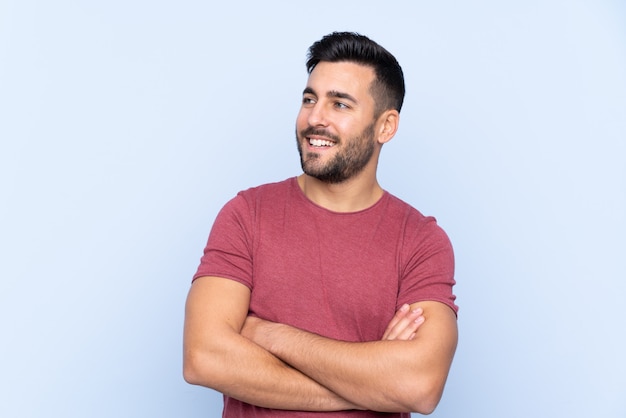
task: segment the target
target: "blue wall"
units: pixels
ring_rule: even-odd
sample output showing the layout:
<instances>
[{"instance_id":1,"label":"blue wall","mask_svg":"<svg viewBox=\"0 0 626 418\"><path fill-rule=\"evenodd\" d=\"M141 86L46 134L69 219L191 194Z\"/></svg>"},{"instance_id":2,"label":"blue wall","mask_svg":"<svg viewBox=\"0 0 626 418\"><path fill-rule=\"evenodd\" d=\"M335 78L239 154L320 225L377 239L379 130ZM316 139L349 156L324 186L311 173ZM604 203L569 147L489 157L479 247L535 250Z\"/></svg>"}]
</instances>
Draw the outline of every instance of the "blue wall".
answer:
<instances>
[{"instance_id":1,"label":"blue wall","mask_svg":"<svg viewBox=\"0 0 626 418\"><path fill-rule=\"evenodd\" d=\"M626 291L626 7L620 1L407 1L229 2L214 6L198 0L164 1L82 1L0 0L0 416L8 417L212 417L220 414L221 395L185 384L181 375L181 341L184 298L213 220L220 207L240 189L300 173L293 130L305 77L305 48L332 30L355 30L372 37L396 54L405 71L408 93L398 136L383 149L379 178L384 187L438 220L451 236L456 250L461 339L446 392L434 417L494 418L539 417L626 417L626 366L622 307Z\"/></svg>"}]
</instances>

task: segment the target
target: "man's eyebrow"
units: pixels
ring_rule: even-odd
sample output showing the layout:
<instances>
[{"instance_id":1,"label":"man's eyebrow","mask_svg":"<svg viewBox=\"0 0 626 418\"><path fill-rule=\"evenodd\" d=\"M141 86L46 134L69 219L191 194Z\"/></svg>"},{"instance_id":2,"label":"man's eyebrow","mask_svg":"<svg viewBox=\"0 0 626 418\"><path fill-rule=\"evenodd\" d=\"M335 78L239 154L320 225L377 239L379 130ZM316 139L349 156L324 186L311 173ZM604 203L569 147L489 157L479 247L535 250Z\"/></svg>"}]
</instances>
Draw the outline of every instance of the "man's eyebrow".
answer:
<instances>
[{"instance_id":1,"label":"man's eyebrow","mask_svg":"<svg viewBox=\"0 0 626 418\"><path fill-rule=\"evenodd\" d=\"M351 95L350 94L334 90L332 90L327 93L327 97L332 98L333 98L345 99L357 104L357 100Z\"/></svg>"},{"instance_id":2,"label":"man's eyebrow","mask_svg":"<svg viewBox=\"0 0 626 418\"><path fill-rule=\"evenodd\" d=\"M326 96L330 98L334 98L345 99L350 101L354 103L358 103L356 99L351 95L350 94L334 90L330 90L332 91L327 92ZM310 94L316 96L317 96L317 93L310 87L306 87L303 91L303 95Z\"/></svg>"}]
</instances>

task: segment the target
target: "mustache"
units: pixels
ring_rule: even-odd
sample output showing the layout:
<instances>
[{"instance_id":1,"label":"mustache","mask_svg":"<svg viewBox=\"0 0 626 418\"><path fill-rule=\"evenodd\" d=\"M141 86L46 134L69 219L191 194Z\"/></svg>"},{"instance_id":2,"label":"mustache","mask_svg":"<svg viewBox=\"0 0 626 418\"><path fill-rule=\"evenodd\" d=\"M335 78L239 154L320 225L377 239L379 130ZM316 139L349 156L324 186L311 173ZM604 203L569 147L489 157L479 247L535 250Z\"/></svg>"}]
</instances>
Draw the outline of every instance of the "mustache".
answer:
<instances>
[{"instance_id":1,"label":"mustache","mask_svg":"<svg viewBox=\"0 0 626 418\"><path fill-rule=\"evenodd\" d=\"M327 138L337 143L340 142L340 138L337 136L332 134L325 129L313 127L309 126L300 132L301 137L315 136L319 136Z\"/></svg>"}]
</instances>

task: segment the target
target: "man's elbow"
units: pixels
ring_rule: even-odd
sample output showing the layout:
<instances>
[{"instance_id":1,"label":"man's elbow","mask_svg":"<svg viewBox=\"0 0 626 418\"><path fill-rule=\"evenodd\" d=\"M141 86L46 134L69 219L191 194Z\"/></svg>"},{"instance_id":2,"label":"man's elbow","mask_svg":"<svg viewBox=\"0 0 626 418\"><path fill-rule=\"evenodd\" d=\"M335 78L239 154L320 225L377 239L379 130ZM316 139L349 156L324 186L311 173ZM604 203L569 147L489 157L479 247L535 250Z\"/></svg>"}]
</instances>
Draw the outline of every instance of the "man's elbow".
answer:
<instances>
[{"instance_id":1,"label":"man's elbow","mask_svg":"<svg viewBox=\"0 0 626 418\"><path fill-rule=\"evenodd\" d=\"M428 415L432 413L438 405L442 395L445 382L442 383L440 379L435 379L425 382L426 381L417 382L407 385L404 393L403 400L401 401L406 411L414 412L425 415Z\"/></svg>"},{"instance_id":2,"label":"man's elbow","mask_svg":"<svg viewBox=\"0 0 626 418\"><path fill-rule=\"evenodd\" d=\"M194 350L185 350L183 361L183 377L186 382L193 385L212 386L212 369L207 361L207 357L203 355L199 352Z\"/></svg>"},{"instance_id":3,"label":"man's elbow","mask_svg":"<svg viewBox=\"0 0 626 418\"><path fill-rule=\"evenodd\" d=\"M198 363L193 354L186 352L183 358L183 377L186 382L190 384L196 385L200 385L200 378L201 374L199 371Z\"/></svg>"},{"instance_id":4,"label":"man's elbow","mask_svg":"<svg viewBox=\"0 0 626 418\"><path fill-rule=\"evenodd\" d=\"M422 396L418 399L416 399L414 403L411 407L411 412L415 412L424 415L428 415L433 413L439 403L441 396L439 395L430 395L426 396Z\"/></svg>"}]
</instances>

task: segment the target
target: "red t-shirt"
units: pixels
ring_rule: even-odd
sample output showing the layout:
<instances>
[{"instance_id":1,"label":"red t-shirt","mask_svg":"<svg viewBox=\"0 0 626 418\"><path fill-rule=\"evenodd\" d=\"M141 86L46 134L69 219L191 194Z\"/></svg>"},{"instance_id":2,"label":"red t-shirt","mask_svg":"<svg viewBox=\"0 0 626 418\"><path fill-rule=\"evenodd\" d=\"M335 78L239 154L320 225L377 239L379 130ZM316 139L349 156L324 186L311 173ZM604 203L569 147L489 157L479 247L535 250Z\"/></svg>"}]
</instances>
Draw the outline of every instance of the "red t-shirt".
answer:
<instances>
[{"instance_id":1,"label":"red t-shirt","mask_svg":"<svg viewBox=\"0 0 626 418\"><path fill-rule=\"evenodd\" d=\"M241 192L223 207L214 224L198 270L194 277L215 276L235 280L251 289L250 312L264 319L287 324L334 339L349 341L378 341L395 312L402 304L428 300L441 302L458 312L452 289L455 283L453 251L448 237L432 217L426 217L406 203L386 192L373 206L359 212L337 213L318 206L306 198L294 177L282 182L264 185ZM225 397L225 417L287 416L292 417L318 416L319 413L268 410L251 406ZM387 415L365 411L323 413L328 417L410 416L398 414Z\"/></svg>"}]
</instances>

